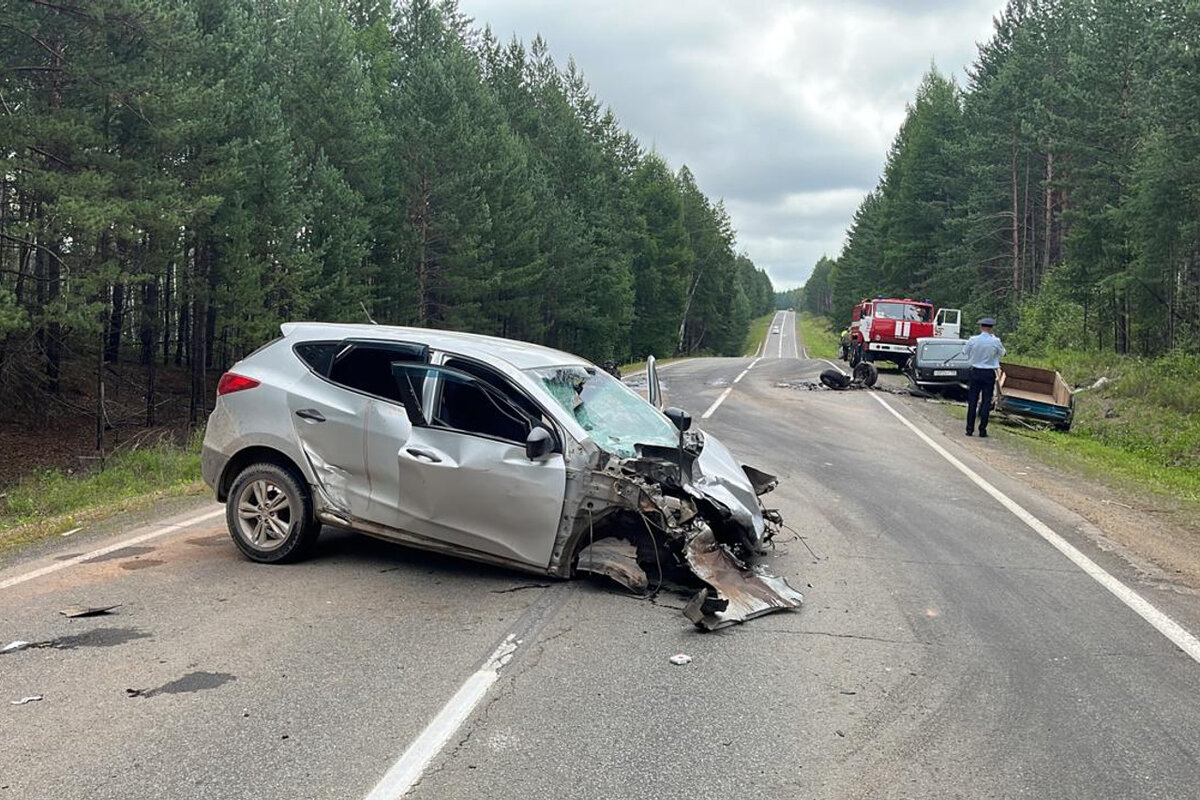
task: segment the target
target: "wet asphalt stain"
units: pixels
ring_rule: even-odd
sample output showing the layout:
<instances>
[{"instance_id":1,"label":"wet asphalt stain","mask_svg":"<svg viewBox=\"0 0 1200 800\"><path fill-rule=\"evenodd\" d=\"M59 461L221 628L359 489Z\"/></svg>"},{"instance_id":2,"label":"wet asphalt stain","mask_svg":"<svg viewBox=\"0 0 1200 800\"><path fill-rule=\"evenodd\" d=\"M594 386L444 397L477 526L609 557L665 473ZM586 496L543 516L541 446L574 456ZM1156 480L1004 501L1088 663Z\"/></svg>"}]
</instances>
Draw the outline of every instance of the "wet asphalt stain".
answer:
<instances>
[{"instance_id":1,"label":"wet asphalt stain","mask_svg":"<svg viewBox=\"0 0 1200 800\"><path fill-rule=\"evenodd\" d=\"M121 568L127 570L136 570L145 568L158 566L166 563L162 560L148 559L136 559L130 561L122 562L120 565Z\"/></svg>"},{"instance_id":2,"label":"wet asphalt stain","mask_svg":"<svg viewBox=\"0 0 1200 800\"><path fill-rule=\"evenodd\" d=\"M151 697L161 694L189 694L218 688L224 684L237 680L236 676L226 673L199 671L195 671L155 688L144 690L128 689L125 693L130 696Z\"/></svg>"},{"instance_id":3,"label":"wet asphalt stain","mask_svg":"<svg viewBox=\"0 0 1200 800\"><path fill-rule=\"evenodd\" d=\"M184 541L195 546L206 547L219 546L230 540L227 534L217 534L210 536L189 538Z\"/></svg>"},{"instance_id":4,"label":"wet asphalt stain","mask_svg":"<svg viewBox=\"0 0 1200 800\"><path fill-rule=\"evenodd\" d=\"M154 547L125 547L84 561L85 564L92 564L112 560L120 559L152 552Z\"/></svg>"}]
</instances>

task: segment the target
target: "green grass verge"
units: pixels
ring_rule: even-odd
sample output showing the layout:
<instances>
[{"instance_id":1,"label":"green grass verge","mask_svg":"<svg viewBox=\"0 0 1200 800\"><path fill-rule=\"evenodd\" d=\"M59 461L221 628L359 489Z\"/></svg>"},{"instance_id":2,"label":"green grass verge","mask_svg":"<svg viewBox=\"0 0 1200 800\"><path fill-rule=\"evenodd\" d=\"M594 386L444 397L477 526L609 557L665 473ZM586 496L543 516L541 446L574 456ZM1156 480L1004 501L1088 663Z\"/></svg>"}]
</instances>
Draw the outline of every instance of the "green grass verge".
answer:
<instances>
[{"instance_id":1,"label":"green grass verge","mask_svg":"<svg viewBox=\"0 0 1200 800\"><path fill-rule=\"evenodd\" d=\"M619 370L624 377L638 372L644 372L646 369L647 362L644 360L620 365ZM660 367L677 361L688 360L688 356L668 358L657 359L657 363Z\"/></svg>"},{"instance_id":2,"label":"green grass verge","mask_svg":"<svg viewBox=\"0 0 1200 800\"><path fill-rule=\"evenodd\" d=\"M839 356L839 338L829 319L823 316L814 315L808 312L801 312L798 316L797 324L801 339L810 357L834 360Z\"/></svg>"},{"instance_id":3,"label":"green grass verge","mask_svg":"<svg viewBox=\"0 0 1200 800\"><path fill-rule=\"evenodd\" d=\"M1065 350L1030 355L1017 353L1007 357L1014 362L1057 369L1072 386L1088 386L1101 377L1109 380L1102 388L1077 391L1075 420L1069 433L1039 432L1032 438L1039 449L1133 482L1150 491L1169 494L1200 505L1200 355L1176 352L1152 360L1107 353Z\"/></svg>"},{"instance_id":4,"label":"green grass verge","mask_svg":"<svg viewBox=\"0 0 1200 800\"><path fill-rule=\"evenodd\" d=\"M744 349L744 356L753 356L757 355L762 346L776 312L772 312L751 321Z\"/></svg>"},{"instance_id":5,"label":"green grass verge","mask_svg":"<svg viewBox=\"0 0 1200 800\"><path fill-rule=\"evenodd\" d=\"M150 504L156 499L169 495L201 492L199 442L198 437L185 446L166 444L116 453L106 461L105 469L78 474L57 470L39 471L0 491L0 542L6 547L70 529L86 521L93 521L119 511Z\"/></svg>"}]
</instances>

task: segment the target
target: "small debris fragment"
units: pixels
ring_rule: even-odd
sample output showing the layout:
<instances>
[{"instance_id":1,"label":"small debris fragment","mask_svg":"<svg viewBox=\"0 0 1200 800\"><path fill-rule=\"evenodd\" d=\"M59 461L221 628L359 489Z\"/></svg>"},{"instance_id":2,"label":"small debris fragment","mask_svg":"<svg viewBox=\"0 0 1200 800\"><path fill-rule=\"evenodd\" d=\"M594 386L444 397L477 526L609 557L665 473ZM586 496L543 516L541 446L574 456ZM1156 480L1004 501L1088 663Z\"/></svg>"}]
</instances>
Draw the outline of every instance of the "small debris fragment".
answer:
<instances>
[{"instance_id":1,"label":"small debris fragment","mask_svg":"<svg viewBox=\"0 0 1200 800\"><path fill-rule=\"evenodd\" d=\"M16 640L6 645L2 648L0 648L0 653L5 653L14 652L25 649L33 645L31 642Z\"/></svg>"},{"instance_id":2,"label":"small debris fragment","mask_svg":"<svg viewBox=\"0 0 1200 800\"><path fill-rule=\"evenodd\" d=\"M60 614L69 618L76 618L106 615L113 611L114 609L119 608L121 604L117 604L108 606L94 607L84 606L76 604L68 607L59 611Z\"/></svg>"},{"instance_id":3,"label":"small debris fragment","mask_svg":"<svg viewBox=\"0 0 1200 800\"><path fill-rule=\"evenodd\" d=\"M145 691L144 689L128 688L124 690L127 697L135 697L144 696Z\"/></svg>"},{"instance_id":4,"label":"small debris fragment","mask_svg":"<svg viewBox=\"0 0 1200 800\"><path fill-rule=\"evenodd\" d=\"M844 689L839 691L840 695L845 695L852 696L857 694L857 691L845 690Z\"/></svg>"},{"instance_id":5,"label":"small debris fragment","mask_svg":"<svg viewBox=\"0 0 1200 800\"><path fill-rule=\"evenodd\" d=\"M681 653L671 656L669 660L673 665L685 665L689 663L693 660L691 656Z\"/></svg>"},{"instance_id":6,"label":"small debris fragment","mask_svg":"<svg viewBox=\"0 0 1200 800\"><path fill-rule=\"evenodd\" d=\"M82 527L78 527L62 533L61 532L60 536L67 537L72 535L82 530Z\"/></svg>"},{"instance_id":7,"label":"small debris fragment","mask_svg":"<svg viewBox=\"0 0 1200 800\"><path fill-rule=\"evenodd\" d=\"M841 730L839 729L835 731L836 735L841 738L845 738L845 733Z\"/></svg>"},{"instance_id":8,"label":"small debris fragment","mask_svg":"<svg viewBox=\"0 0 1200 800\"><path fill-rule=\"evenodd\" d=\"M506 593L511 593L529 589L540 589L549 588L550 584L540 583L533 583L529 584L524 584L504 589L490 590L490 593L495 593L499 594Z\"/></svg>"},{"instance_id":9,"label":"small debris fragment","mask_svg":"<svg viewBox=\"0 0 1200 800\"><path fill-rule=\"evenodd\" d=\"M33 695L24 697L18 700L9 701L13 705L24 705L29 703L43 700L43 695Z\"/></svg>"}]
</instances>

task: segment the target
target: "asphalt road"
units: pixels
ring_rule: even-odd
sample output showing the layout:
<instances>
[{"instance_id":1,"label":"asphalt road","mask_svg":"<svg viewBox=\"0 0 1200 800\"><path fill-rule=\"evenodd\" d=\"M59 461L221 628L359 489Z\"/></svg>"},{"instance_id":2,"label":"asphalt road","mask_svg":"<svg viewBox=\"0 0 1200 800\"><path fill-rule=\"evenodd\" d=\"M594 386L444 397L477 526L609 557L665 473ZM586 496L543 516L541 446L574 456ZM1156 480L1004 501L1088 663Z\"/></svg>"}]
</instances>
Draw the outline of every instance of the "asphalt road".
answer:
<instances>
[{"instance_id":1,"label":"asphalt road","mask_svg":"<svg viewBox=\"0 0 1200 800\"><path fill-rule=\"evenodd\" d=\"M1141 587L1133 569L1085 535L1081 519L973 457L987 442L964 440L931 424L910 400L864 392L811 391L781 384L812 382L827 363L803 359L792 316L781 314L760 358L695 360L670 364L661 371L670 401L687 409L745 460L782 477L772 500L792 528L768 562L808 595L805 607L711 634L695 632L665 595L650 603L590 581L560 583L423 554L345 533L327 532L314 559L292 567L257 566L240 559L218 517L177 527L216 506L184 509L172 519L109 534L83 532L28 552L0 570L0 647L15 639L56 643L0 655L0 798L364 798L473 676L492 674L494 682L468 717L453 723L410 797L628 798L743 796L770 798L1196 798L1200 776L1200 665L896 418L884 402L962 464L1189 630L1200 631L1200 598ZM71 604L123 604L112 616L68 620L56 612ZM78 564L79 557L136 534L154 537ZM504 666L489 673L488 657L508 640ZM683 667L668 663L680 651L694 659ZM32 695L44 699L17 706L7 702Z\"/></svg>"}]
</instances>

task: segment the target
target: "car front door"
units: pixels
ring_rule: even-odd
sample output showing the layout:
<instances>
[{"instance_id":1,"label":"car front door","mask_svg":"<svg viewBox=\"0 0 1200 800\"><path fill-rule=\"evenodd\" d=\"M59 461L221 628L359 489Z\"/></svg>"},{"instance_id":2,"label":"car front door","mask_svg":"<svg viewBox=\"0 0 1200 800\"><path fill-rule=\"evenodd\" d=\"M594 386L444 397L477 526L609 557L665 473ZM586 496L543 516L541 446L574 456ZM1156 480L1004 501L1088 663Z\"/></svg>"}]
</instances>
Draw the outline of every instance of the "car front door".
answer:
<instances>
[{"instance_id":1,"label":"car front door","mask_svg":"<svg viewBox=\"0 0 1200 800\"><path fill-rule=\"evenodd\" d=\"M566 471L561 448L531 457L525 442L533 428L546 424L510 398L511 386L499 387L463 371L447 367L400 363L393 365L407 414L407 426L394 417L374 428L368 438L369 458L373 466L391 462L386 480L381 473L374 479L371 506L378 513L387 513L392 526L411 533L533 566L548 567L554 548L565 495Z\"/></svg>"}]
</instances>

